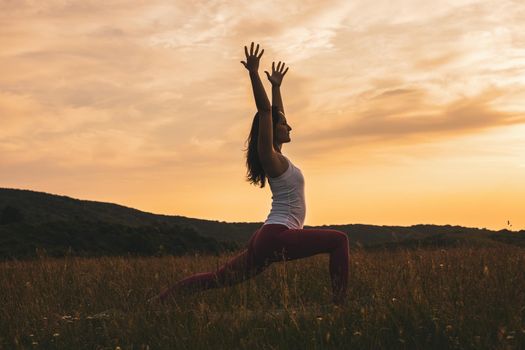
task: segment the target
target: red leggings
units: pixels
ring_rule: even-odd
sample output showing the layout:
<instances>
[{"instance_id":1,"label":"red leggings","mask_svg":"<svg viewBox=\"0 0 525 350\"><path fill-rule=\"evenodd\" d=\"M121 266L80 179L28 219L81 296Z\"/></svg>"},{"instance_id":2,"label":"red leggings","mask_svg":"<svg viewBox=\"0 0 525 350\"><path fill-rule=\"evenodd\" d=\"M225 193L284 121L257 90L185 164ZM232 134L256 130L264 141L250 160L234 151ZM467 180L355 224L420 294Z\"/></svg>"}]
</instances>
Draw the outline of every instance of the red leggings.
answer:
<instances>
[{"instance_id":1,"label":"red leggings","mask_svg":"<svg viewBox=\"0 0 525 350\"><path fill-rule=\"evenodd\" d=\"M244 281L260 273L273 262L299 259L322 253L330 253L329 269L332 285L334 303L339 304L345 302L348 277L349 251L347 235L340 231L329 229L290 229L286 226L281 224L266 224L257 230L250 239L246 249L228 261L215 272L198 273L181 280L160 294L160 298L163 302L172 294L178 291L195 291L234 285Z\"/></svg>"}]
</instances>

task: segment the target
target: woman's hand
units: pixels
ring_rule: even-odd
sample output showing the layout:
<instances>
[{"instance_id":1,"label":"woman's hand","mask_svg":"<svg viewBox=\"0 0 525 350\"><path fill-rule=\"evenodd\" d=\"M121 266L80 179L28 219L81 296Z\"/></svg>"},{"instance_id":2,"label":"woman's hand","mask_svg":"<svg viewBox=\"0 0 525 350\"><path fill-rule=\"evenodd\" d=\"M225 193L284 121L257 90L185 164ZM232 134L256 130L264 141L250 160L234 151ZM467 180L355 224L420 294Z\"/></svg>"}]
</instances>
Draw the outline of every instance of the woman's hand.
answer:
<instances>
[{"instance_id":1,"label":"woman's hand","mask_svg":"<svg viewBox=\"0 0 525 350\"><path fill-rule=\"evenodd\" d=\"M258 55L259 45L258 43L254 52L254 42L252 42L250 47L250 51L248 54L248 50L246 46L244 48L246 57L246 61L241 61L241 62L249 72L257 72L258 70L260 58L261 58L264 52L264 48Z\"/></svg>"},{"instance_id":2,"label":"woman's hand","mask_svg":"<svg viewBox=\"0 0 525 350\"><path fill-rule=\"evenodd\" d=\"M277 69L275 69L275 62L272 62L272 72L271 76L266 70L265 72L267 76L269 81L271 82L272 86L280 86L282 82L282 80L284 76L288 70L288 66L285 71L284 68L285 63L283 62L281 66L281 61L279 61L277 65Z\"/></svg>"}]
</instances>

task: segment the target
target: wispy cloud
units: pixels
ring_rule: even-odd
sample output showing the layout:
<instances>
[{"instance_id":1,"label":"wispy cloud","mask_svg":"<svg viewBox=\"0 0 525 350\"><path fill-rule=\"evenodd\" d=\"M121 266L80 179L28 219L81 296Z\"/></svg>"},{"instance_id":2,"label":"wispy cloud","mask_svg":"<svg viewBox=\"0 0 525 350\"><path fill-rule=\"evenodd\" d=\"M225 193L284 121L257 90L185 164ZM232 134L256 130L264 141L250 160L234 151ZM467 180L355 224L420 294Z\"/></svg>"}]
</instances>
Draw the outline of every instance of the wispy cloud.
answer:
<instances>
[{"instance_id":1,"label":"wispy cloud","mask_svg":"<svg viewBox=\"0 0 525 350\"><path fill-rule=\"evenodd\" d=\"M374 96L366 97L360 101L353 114L346 116L347 120L332 124L328 129L312 131L304 138L312 141L312 150L327 140L331 140L330 147L340 144L350 144L357 145L368 140L373 141L380 141L384 139L391 141L399 141L408 137L425 135L433 139L445 139L478 132L485 129L511 125L525 123L525 115L522 111L510 112L497 111L491 107L491 103L501 95L501 91L489 90L472 97L465 97L444 105L433 104L426 91L419 89L396 89L383 91ZM418 143L418 138L413 138L414 143Z\"/></svg>"},{"instance_id":2,"label":"wispy cloud","mask_svg":"<svg viewBox=\"0 0 525 350\"><path fill-rule=\"evenodd\" d=\"M206 174L203 169L244 174L242 152L255 108L247 74L239 62L243 57L243 46L255 40L265 47L261 71L270 68L272 60L285 61L290 68L282 87L286 113L293 128L291 144L284 147L306 165L323 161L325 174L337 171L338 161L328 155L384 153L393 145L425 145L428 141L446 143L466 137L524 123L525 73L525 5L518 0L446 1L425 2L409 0L367 2L363 0L233 2L224 0L208 1L66 1L52 0L43 2L25 1L0 1L0 118L0 144L2 175L6 183L16 183L23 172L26 183L46 184L42 176L58 178L79 179L90 173L106 174L101 186L111 192L119 171L156 177L166 173L166 178L189 179ZM228 178L230 189L239 185ZM212 181L205 187L211 191ZM39 168L47 171L27 171Z\"/></svg>"}]
</instances>

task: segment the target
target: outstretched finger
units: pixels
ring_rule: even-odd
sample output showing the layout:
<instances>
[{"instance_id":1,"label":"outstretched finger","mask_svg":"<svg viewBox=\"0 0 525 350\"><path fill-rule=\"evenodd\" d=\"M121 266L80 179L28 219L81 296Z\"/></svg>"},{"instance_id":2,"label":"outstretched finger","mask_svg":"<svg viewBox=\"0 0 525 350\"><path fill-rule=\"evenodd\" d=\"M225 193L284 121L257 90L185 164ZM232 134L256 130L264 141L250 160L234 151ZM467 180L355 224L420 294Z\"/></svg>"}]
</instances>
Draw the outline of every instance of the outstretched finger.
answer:
<instances>
[{"instance_id":1,"label":"outstretched finger","mask_svg":"<svg viewBox=\"0 0 525 350\"><path fill-rule=\"evenodd\" d=\"M257 44L254 54L254 56L258 56L259 46L259 44Z\"/></svg>"},{"instance_id":2,"label":"outstretched finger","mask_svg":"<svg viewBox=\"0 0 525 350\"><path fill-rule=\"evenodd\" d=\"M282 74L284 69L285 64L283 61L280 69L280 73Z\"/></svg>"},{"instance_id":3,"label":"outstretched finger","mask_svg":"<svg viewBox=\"0 0 525 350\"><path fill-rule=\"evenodd\" d=\"M247 46L244 46L244 49L246 57L247 59L249 56Z\"/></svg>"},{"instance_id":4,"label":"outstretched finger","mask_svg":"<svg viewBox=\"0 0 525 350\"><path fill-rule=\"evenodd\" d=\"M289 68L288 66L285 71L284 71L282 75L284 76L288 70Z\"/></svg>"},{"instance_id":5,"label":"outstretched finger","mask_svg":"<svg viewBox=\"0 0 525 350\"><path fill-rule=\"evenodd\" d=\"M277 65L277 71L281 71L280 70L281 61L279 61Z\"/></svg>"},{"instance_id":6,"label":"outstretched finger","mask_svg":"<svg viewBox=\"0 0 525 350\"><path fill-rule=\"evenodd\" d=\"M250 55L253 55L254 43L255 42L251 42L250 51Z\"/></svg>"},{"instance_id":7,"label":"outstretched finger","mask_svg":"<svg viewBox=\"0 0 525 350\"><path fill-rule=\"evenodd\" d=\"M247 66L246 62L242 61L239 62L243 64L246 69L247 67Z\"/></svg>"},{"instance_id":8,"label":"outstretched finger","mask_svg":"<svg viewBox=\"0 0 525 350\"><path fill-rule=\"evenodd\" d=\"M276 72L275 71L275 62L272 62L272 73Z\"/></svg>"},{"instance_id":9,"label":"outstretched finger","mask_svg":"<svg viewBox=\"0 0 525 350\"><path fill-rule=\"evenodd\" d=\"M264 52L264 49L262 49L262 50L258 56L257 57L259 60L261 58Z\"/></svg>"}]
</instances>

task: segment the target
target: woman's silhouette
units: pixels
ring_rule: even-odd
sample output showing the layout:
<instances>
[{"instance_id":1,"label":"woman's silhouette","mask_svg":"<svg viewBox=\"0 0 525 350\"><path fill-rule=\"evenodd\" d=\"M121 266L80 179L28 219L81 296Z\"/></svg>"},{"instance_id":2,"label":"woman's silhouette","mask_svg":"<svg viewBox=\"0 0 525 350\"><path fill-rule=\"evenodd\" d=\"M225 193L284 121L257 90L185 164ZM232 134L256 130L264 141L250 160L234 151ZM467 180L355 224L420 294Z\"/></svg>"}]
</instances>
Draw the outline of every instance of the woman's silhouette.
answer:
<instances>
[{"instance_id":1,"label":"woman's silhouette","mask_svg":"<svg viewBox=\"0 0 525 350\"><path fill-rule=\"evenodd\" d=\"M288 125L284 112L280 91L280 85L288 69L284 70L285 63L272 64L272 73L265 72L272 86L272 107L270 104L258 72L259 62L264 50L259 53L259 45L254 49L253 41L249 49L244 46L246 61L240 61L249 72L257 109L248 139L247 160L247 179L252 183L263 188L267 177L272 191L272 208L265 222L251 237L245 249L214 272L198 273L181 280L152 299L163 301L180 292L210 289L237 284L260 273L273 262L298 259L322 253L330 253L329 269L332 285L334 303L340 305L345 303L348 274L349 249L347 235L340 231L328 229L302 229L306 211L304 195L304 179L302 173L281 151L283 143L290 142L289 132L293 129Z\"/></svg>"}]
</instances>

